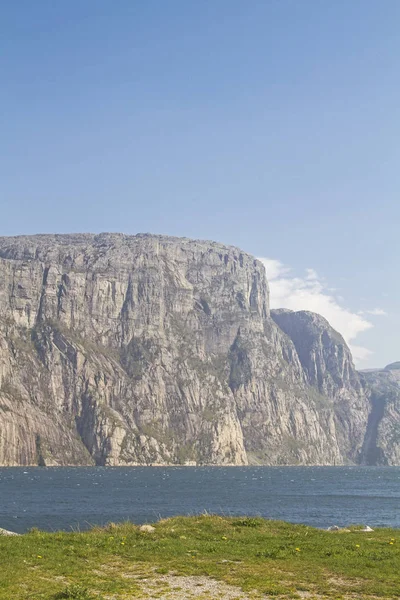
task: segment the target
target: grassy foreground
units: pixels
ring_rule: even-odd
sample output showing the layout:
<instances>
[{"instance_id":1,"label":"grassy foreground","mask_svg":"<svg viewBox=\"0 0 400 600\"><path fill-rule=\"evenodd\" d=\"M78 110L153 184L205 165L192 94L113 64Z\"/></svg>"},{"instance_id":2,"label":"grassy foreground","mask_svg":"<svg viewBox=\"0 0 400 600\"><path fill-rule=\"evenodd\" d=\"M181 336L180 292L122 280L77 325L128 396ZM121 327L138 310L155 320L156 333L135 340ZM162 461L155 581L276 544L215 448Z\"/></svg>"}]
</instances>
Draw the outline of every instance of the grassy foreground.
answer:
<instances>
[{"instance_id":1,"label":"grassy foreground","mask_svg":"<svg viewBox=\"0 0 400 600\"><path fill-rule=\"evenodd\" d=\"M55 600L64 598L87 599L173 598L219 598L206 590L202 592L201 587L204 576L236 587L237 595L219 595L228 598L388 598L400 597L400 530L381 529L370 533L360 533L355 527L349 532L325 532L304 526L250 518L226 518L204 515L196 517L182 517L159 521L154 532L143 532L133 524L110 525L81 533L46 533L35 531L19 537L0 537L0 600L39 599ZM181 595L181 586L172 584L174 580L182 582L182 577L202 576L195 595Z\"/></svg>"}]
</instances>

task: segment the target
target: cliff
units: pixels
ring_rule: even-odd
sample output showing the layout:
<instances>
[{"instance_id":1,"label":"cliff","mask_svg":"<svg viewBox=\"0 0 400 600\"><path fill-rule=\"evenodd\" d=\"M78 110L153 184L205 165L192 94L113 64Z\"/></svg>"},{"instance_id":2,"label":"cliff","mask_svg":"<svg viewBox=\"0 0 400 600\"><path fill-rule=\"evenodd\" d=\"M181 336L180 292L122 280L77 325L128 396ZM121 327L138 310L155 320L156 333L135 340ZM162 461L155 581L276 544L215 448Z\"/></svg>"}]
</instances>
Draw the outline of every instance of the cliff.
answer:
<instances>
[{"instance_id":1,"label":"cliff","mask_svg":"<svg viewBox=\"0 0 400 600\"><path fill-rule=\"evenodd\" d=\"M244 464L340 464L359 461L364 454L371 403L367 384L360 380L343 339L318 315L269 310L268 286L263 266L251 256L238 249L215 243L148 235L88 234L0 238L0 465L21 465Z\"/></svg>"},{"instance_id":2,"label":"cliff","mask_svg":"<svg viewBox=\"0 0 400 600\"><path fill-rule=\"evenodd\" d=\"M322 396L327 399L333 413L335 428L336 439L343 455L356 464L360 459L360 450L364 443L368 418L371 408L369 395L365 391L358 373L355 369L350 351L342 336L331 327L326 319L317 314L306 311L272 310L273 318L283 331L290 337L294 344L309 385L317 389Z\"/></svg>"},{"instance_id":3,"label":"cliff","mask_svg":"<svg viewBox=\"0 0 400 600\"><path fill-rule=\"evenodd\" d=\"M370 371L361 373L367 393L371 401L371 411L369 416L365 439L360 456L360 463L368 465L400 465L400 363L393 363L382 370Z\"/></svg>"}]
</instances>

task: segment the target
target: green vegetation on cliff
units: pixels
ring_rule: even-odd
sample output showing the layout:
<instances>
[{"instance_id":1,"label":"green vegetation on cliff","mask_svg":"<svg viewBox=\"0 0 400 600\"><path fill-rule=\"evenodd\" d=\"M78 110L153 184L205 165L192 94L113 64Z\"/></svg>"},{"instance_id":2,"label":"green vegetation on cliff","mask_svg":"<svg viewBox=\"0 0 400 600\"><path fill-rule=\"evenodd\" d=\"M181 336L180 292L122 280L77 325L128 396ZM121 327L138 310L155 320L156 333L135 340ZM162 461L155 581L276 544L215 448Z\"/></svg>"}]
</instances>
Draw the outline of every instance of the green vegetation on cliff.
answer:
<instances>
[{"instance_id":1,"label":"green vegetation on cliff","mask_svg":"<svg viewBox=\"0 0 400 600\"><path fill-rule=\"evenodd\" d=\"M0 600L53 600L65 598L88 599L173 598L281 598L388 599L400 596L400 531L383 529L365 533L353 528L349 531L327 532L304 526L264 520L260 518L226 518L204 515L196 517L181 517L160 521L147 531L129 523L98 528L82 533L46 533L35 531L20 537L0 537Z\"/></svg>"}]
</instances>

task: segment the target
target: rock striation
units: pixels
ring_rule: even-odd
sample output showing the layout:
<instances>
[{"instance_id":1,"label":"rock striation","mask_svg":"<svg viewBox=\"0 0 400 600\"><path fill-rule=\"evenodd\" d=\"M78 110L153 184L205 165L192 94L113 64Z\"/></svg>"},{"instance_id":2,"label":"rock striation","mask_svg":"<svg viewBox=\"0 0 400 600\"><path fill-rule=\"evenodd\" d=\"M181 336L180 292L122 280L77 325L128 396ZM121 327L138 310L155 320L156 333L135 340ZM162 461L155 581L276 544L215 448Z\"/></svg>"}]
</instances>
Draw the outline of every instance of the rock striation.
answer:
<instances>
[{"instance_id":1,"label":"rock striation","mask_svg":"<svg viewBox=\"0 0 400 600\"><path fill-rule=\"evenodd\" d=\"M283 309L272 311L272 318L290 338L294 344L308 384L314 389L317 389L321 397L321 405L331 410L334 422L335 437L342 454L354 464L360 461L360 450L363 445L370 409L369 396L366 394L358 373L355 369L350 351L342 336L331 327L326 319L319 315L308 311L301 311L295 312Z\"/></svg>"},{"instance_id":2,"label":"rock striation","mask_svg":"<svg viewBox=\"0 0 400 600\"><path fill-rule=\"evenodd\" d=\"M369 416L365 439L361 452L360 460L361 464L370 465L400 465L400 363L394 363L381 370L367 371L361 373L365 388L371 402L371 410Z\"/></svg>"},{"instance_id":3,"label":"rock striation","mask_svg":"<svg viewBox=\"0 0 400 600\"><path fill-rule=\"evenodd\" d=\"M308 312L270 311L268 285L262 264L237 248L215 243L143 234L134 236L118 234L46 235L0 238L0 465L94 465L177 464L243 465L248 464L342 464L373 461L371 415L375 406L368 378L356 372L344 339L321 317ZM388 462L400 460L394 439L382 452L391 453ZM386 409L389 426L394 416Z\"/></svg>"}]
</instances>

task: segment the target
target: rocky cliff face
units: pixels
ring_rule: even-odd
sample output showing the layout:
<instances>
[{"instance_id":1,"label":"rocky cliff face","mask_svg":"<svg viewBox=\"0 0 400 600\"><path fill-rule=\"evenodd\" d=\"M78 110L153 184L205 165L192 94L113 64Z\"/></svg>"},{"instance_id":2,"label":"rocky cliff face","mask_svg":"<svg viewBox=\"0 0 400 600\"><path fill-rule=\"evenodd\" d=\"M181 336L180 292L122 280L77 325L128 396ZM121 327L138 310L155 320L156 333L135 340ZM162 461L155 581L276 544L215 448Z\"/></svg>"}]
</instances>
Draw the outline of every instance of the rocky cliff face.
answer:
<instances>
[{"instance_id":1,"label":"rocky cliff face","mask_svg":"<svg viewBox=\"0 0 400 600\"><path fill-rule=\"evenodd\" d=\"M361 374L367 393L371 400L371 408L365 438L360 457L360 463L368 465L400 465L400 363L394 363L380 370L365 372Z\"/></svg>"},{"instance_id":2,"label":"rocky cliff face","mask_svg":"<svg viewBox=\"0 0 400 600\"><path fill-rule=\"evenodd\" d=\"M321 318L310 313L269 312L267 280L261 263L237 249L213 243L146 235L101 234L0 238L0 464L75 464L121 465L138 464L337 464L357 461L364 451L370 401L352 364L350 354L342 338Z\"/></svg>"},{"instance_id":3,"label":"rocky cliff face","mask_svg":"<svg viewBox=\"0 0 400 600\"><path fill-rule=\"evenodd\" d=\"M342 453L353 462L359 462L360 449L363 445L369 413L371 409L369 399L360 380L359 375L355 369L350 351L342 336L331 327L326 319L317 314L306 311L277 310L272 312L272 317L282 330L290 337L294 344L309 385L317 389L322 396L327 399L333 413L337 441Z\"/></svg>"}]
</instances>

